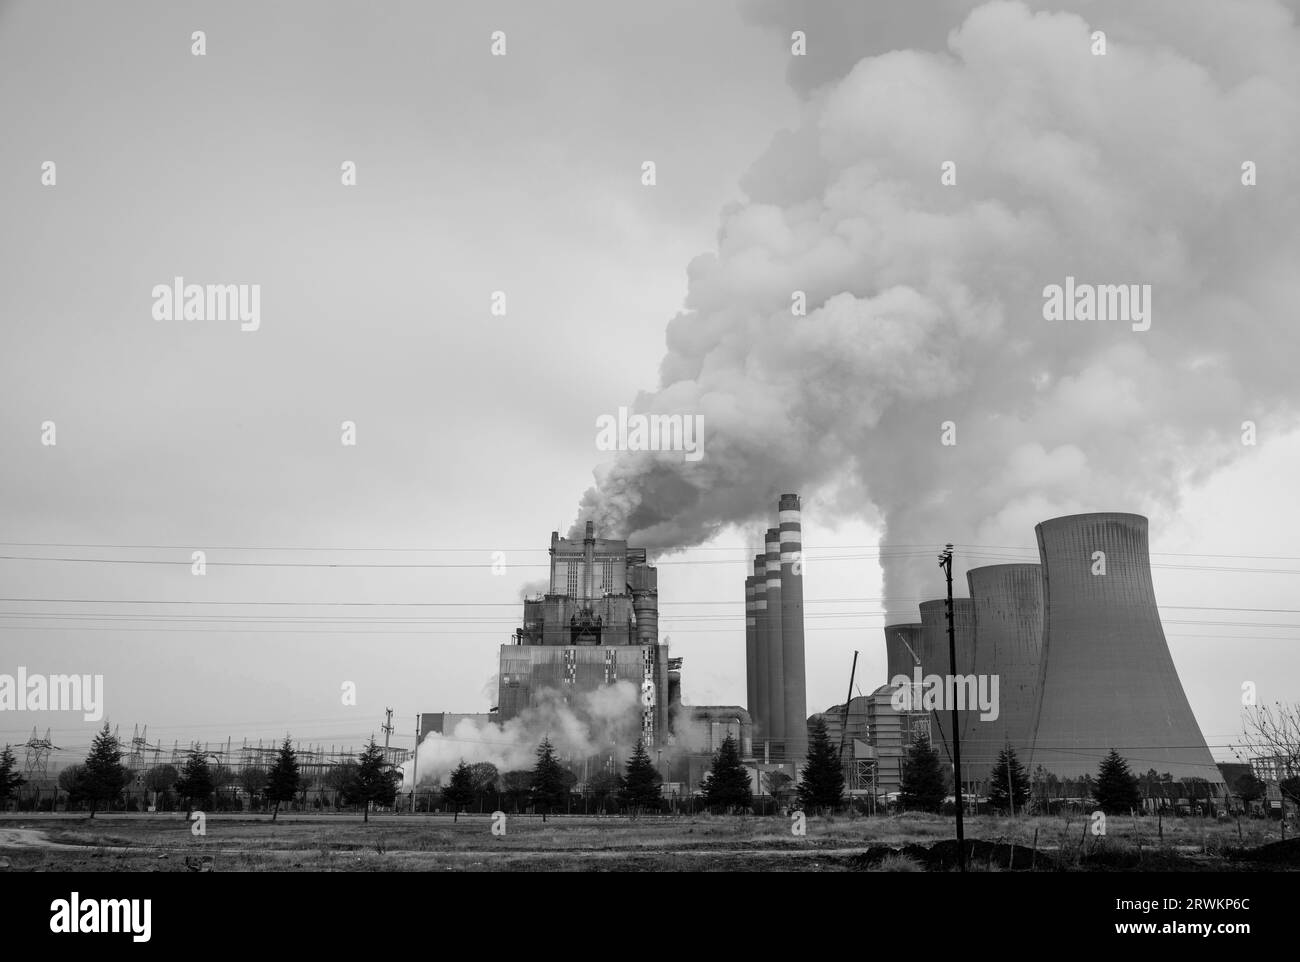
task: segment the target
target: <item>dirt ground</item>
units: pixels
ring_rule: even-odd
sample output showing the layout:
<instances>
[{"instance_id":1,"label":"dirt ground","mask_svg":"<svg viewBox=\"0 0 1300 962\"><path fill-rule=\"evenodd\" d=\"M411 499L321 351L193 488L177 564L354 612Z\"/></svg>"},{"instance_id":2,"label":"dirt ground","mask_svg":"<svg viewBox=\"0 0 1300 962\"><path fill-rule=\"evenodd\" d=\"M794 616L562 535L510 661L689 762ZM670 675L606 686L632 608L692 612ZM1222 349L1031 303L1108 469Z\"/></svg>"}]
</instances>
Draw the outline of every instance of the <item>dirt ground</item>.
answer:
<instances>
[{"instance_id":1,"label":"dirt ground","mask_svg":"<svg viewBox=\"0 0 1300 962\"><path fill-rule=\"evenodd\" d=\"M204 836L195 836L182 815L6 816L0 819L0 868L6 860L11 871L195 871L206 854L214 871L949 871L957 855L952 819L911 813L892 817L808 817L805 836L795 836L787 819L725 816L643 817L556 816L544 822L537 816L507 816L504 835L493 834L491 816L373 816L368 824L347 816L283 816L274 824L264 817L207 815ZM1190 819L1110 818L1105 836L1094 836L1082 817L1009 819L982 816L966 819L967 856L973 869L991 871L1300 870L1300 843L1282 842L1278 823L1248 820L1241 823Z\"/></svg>"}]
</instances>

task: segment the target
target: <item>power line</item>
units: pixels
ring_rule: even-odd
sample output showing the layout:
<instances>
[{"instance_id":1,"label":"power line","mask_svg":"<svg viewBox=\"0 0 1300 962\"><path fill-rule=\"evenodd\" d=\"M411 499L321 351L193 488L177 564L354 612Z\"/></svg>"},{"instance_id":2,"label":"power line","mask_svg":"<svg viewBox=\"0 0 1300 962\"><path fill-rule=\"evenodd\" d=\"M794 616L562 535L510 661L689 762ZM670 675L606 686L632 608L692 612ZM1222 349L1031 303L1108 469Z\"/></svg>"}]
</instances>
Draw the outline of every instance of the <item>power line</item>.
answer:
<instances>
[{"instance_id":1,"label":"power line","mask_svg":"<svg viewBox=\"0 0 1300 962\"><path fill-rule=\"evenodd\" d=\"M499 546L471 547L430 546L422 547L398 546L294 546L238 545L167 544L78 543L60 542L0 542L0 547L75 548L137 550L168 550L187 551L200 550L290 552L353 552L434 553L441 552L490 553L494 551L521 553L550 551L548 547L503 547ZM1220 554L1204 552L1169 552L1149 551L1150 556L1171 557L1224 558L1247 560L1300 561L1300 556L1255 555L1251 554ZM915 551L922 555L931 553L934 544L878 544L836 545L830 550ZM1039 556L1037 545L986 545L955 542L955 547L967 552L988 550L1024 552ZM678 549L674 551L730 551L754 553L755 546L743 545L735 546L699 545ZM805 549L805 554L811 554L819 549Z\"/></svg>"}]
</instances>

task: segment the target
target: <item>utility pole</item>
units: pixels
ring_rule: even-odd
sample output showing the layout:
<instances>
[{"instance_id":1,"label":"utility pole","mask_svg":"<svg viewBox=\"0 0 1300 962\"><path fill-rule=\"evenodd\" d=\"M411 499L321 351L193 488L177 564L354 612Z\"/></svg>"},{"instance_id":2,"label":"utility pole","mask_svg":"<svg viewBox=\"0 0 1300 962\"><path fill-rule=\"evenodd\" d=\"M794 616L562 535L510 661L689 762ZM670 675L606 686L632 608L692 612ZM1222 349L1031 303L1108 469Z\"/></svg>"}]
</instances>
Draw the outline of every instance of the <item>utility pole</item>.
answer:
<instances>
[{"instance_id":1,"label":"utility pole","mask_svg":"<svg viewBox=\"0 0 1300 962\"><path fill-rule=\"evenodd\" d=\"M947 588L946 601L946 614L949 645L951 686L945 684L945 692L951 700L951 715L957 840L959 868L962 873L966 873L966 860L964 846L963 808L964 804L961 781L960 736L959 720L956 702L955 681L957 673L956 663L952 584L952 562L953 546L950 542L939 556L939 564L944 570Z\"/></svg>"}]
</instances>

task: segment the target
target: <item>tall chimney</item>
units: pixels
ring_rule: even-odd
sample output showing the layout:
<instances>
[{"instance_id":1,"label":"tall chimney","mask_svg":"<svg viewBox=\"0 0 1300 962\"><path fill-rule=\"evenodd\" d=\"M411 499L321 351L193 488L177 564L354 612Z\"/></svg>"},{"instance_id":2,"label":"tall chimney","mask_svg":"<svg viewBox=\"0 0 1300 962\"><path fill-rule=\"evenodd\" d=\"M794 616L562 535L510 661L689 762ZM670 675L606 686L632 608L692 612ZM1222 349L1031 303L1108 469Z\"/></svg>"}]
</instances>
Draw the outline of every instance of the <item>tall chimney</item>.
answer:
<instances>
[{"instance_id":1,"label":"tall chimney","mask_svg":"<svg viewBox=\"0 0 1300 962\"><path fill-rule=\"evenodd\" d=\"M758 651L755 633L756 622L754 576L747 576L745 580L745 619L746 687L747 709L750 713L751 719L755 718L759 701L758 694L759 677L758 673L757 656Z\"/></svg>"},{"instance_id":2,"label":"tall chimney","mask_svg":"<svg viewBox=\"0 0 1300 962\"><path fill-rule=\"evenodd\" d=\"M594 597L593 583L594 553L595 538L594 533L594 523L589 519L585 525L584 548L583 598L590 599Z\"/></svg>"},{"instance_id":3,"label":"tall chimney","mask_svg":"<svg viewBox=\"0 0 1300 962\"><path fill-rule=\"evenodd\" d=\"M782 586L780 556L780 534L778 528L768 528L765 537L765 565L767 592L768 629L767 634L769 661L769 737L773 742L777 742L779 751L784 752L788 735L786 724L785 699L785 669L782 633ZM777 756L782 760L790 760L786 752Z\"/></svg>"},{"instance_id":4,"label":"tall chimney","mask_svg":"<svg viewBox=\"0 0 1300 962\"><path fill-rule=\"evenodd\" d=\"M803 600L801 520L800 500L797 494L781 494L778 508L778 529L781 593L781 614L784 681L783 687L787 757L802 765L808 749L806 698L805 649Z\"/></svg>"},{"instance_id":5,"label":"tall chimney","mask_svg":"<svg viewBox=\"0 0 1300 962\"><path fill-rule=\"evenodd\" d=\"M768 635L768 611L765 554L755 555L753 565L756 663L758 679L757 700L757 711L753 718L756 729L764 740L771 737L770 719L772 706L771 697L770 665L771 657Z\"/></svg>"},{"instance_id":6,"label":"tall chimney","mask_svg":"<svg viewBox=\"0 0 1300 962\"><path fill-rule=\"evenodd\" d=\"M639 563L628 566L628 578L632 591L633 607L636 623L636 643L642 645L656 645L659 640L657 622L657 569L647 564Z\"/></svg>"}]
</instances>

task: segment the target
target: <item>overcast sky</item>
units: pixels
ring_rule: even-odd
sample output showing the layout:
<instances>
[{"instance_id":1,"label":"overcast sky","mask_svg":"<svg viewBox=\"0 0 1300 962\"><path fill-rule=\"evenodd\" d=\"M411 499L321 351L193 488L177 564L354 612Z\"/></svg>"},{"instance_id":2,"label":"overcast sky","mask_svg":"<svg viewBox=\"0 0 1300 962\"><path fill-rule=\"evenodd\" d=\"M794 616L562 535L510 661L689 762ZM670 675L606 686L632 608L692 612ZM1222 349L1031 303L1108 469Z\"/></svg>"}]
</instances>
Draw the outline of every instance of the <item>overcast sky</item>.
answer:
<instances>
[{"instance_id":1,"label":"overcast sky","mask_svg":"<svg viewBox=\"0 0 1300 962\"><path fill-rule=\"evenodd\" d=\"M1012 450L1033 491L1007 488L1002 445L973 454L931 525L890 507L904 458L860 423L829 420L807 472L781 462L700 523L704 544L660 559L661 630L681 657L688 703L744 702L743 578L758 529L775 523L775 492L804 493L809 710L842 701L855 647L862 692L885 682L880 545L886 516L897 519L887 552L922 545L899 598L939 597L943 583L925 548L957 539L963 566L1035 557L1032 522L1075 509L1149 513L1157 594L1182 684L1217 759L1239 732L1241 683L1255 680L1262 700L1295 700L1300 672L1300 555L1296 535L1300 432L1294 388L1299 34L1293 2L1219 2L1087 3L659 3L0 4L0 650L0 671L103 673L108 719L164 742L282 737L345 746L376 732L390 706L405 746L416 711L486 711L499 646L518 624L520 588L545 576L550 531L571 525L599 463L594 419L674 384L695 345L749 307L728 285L785 284L794 248L812 289L864 299L904 282L930 298L970 289L983 340L919 374L977 385L988 363L989 330L1005 330L1006 277L926 241L938 215L908 179L939 187L939 162L955 150L985 182L954 200L942 238L996 262L1027 263L1049 227L1057 265L1139 261L1166 293L1144 346L1031 342L1019 374L1048 377L1051 400L1020 421L1044 432ZM946 397L878 387L870 364L844 378L820 365L826 344L792 351L788 384L829 384L838 410L871 410L887 424L923 416L930 444ZM179 275L193 283L261 284L261 322L154 320L151 289ZM79 753L95 726L70 713L0 715L0 741L23 742L34 725ZM1034 213L1030 186L1051 141L1080 224ZM1070 45L1097 26L1114 44L1100 110ZM899 260L844 255L865 236L838 216L851 203ZM751 378L785 354L776 335L735 367ZM876 363L905 370L913 349L905 339L870 352ZM967 484L981 513L964 529L947 522ZM711 404L733 384L741 423L755 384L716 378ZM985 148L1026 135L1023 168ZM1010 390L987 409L970 417L1025 414ZM945 118L953 89L970 91L969 112ZM1259 160L1259 186L1241 187L1239 162ZM874 184L900 184L882 221ZM1100 395L1057 388L1115 378ZM807 57L790 56L793 29L807 32ZM1256 446L1238 440L1242 420L1258 422ZM490 55L492 31L506 32L507 56ZM340 422L356 422L357 445L340 444ZM339 704L342 683L357 684L357 706ZM339 183L344 161L357 164L357 186ZM505 317L489 312L493 291L507 294ZM196 549L207 550L207 574L190 573ZM42 422L56 422L57 445L42 445ZM642 162L656 163L657 184L642 185ZM41 184L43 162L57 164L56 185ZM206 55L191 54L195 30L206 32ZM999 203L1018 214L989 228Z\"/></svg>"}]
</instances>

